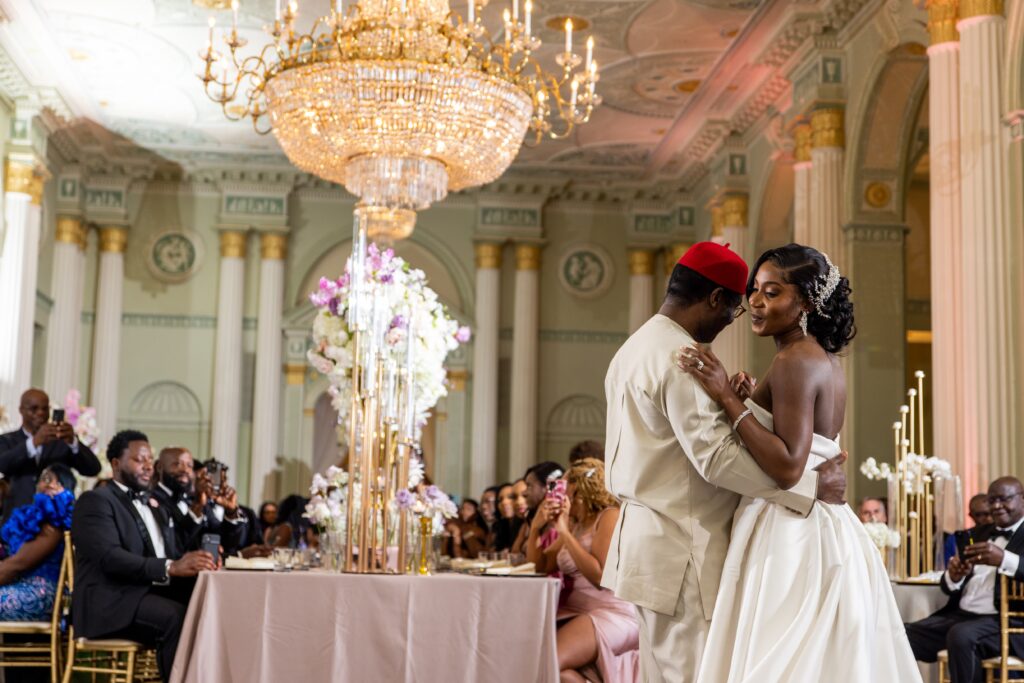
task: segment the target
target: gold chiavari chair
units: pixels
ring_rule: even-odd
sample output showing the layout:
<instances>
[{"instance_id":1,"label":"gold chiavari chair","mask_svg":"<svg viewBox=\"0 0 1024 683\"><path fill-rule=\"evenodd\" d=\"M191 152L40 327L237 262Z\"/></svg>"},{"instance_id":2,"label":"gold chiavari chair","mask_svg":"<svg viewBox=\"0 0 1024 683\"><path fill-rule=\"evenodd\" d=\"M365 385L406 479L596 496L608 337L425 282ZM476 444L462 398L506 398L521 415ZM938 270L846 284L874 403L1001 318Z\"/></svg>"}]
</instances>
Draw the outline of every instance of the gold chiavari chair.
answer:
<instances>
[{"instance_id":1,"label":"gold chiavari chair","mask_svg":"<svg viewBox=\"0 0 1024 683\"><path fill-rule=\"evenodd\" d=\"M942 650L937 654L938 672L939 683L951 683L951 680L949 676L948 665L948 650Z\"/></svg>"},{"instance_id":2,"label":"gold chiavari chair","mask_svg":"<svg viewBox=\"0 0 1024 683\"><path fill-rule=\"evenodd\" d=\"M95 674L106 674L110 676L110 683L136 683L140 681L159 681L155 651L133 641L122 639L98 639L76 638L69 614L67 623L68 636L67 665L64 670L63 683L70 683L74 672L92 673L95 681ZM65 552L68 604L74 587L74 550L70 540L70 535L66 533Z\"/></svg>"},{"instance_id":3,"label":"gold chiavari chair","mask_svg":"<svg viewBox=\"0 0 1024 683\"><path fill-rule=\"evenodd\" d=\"M1000 639L1000 656L987 659L982 664L986 677L986 683L993 683L996 670L1000 673L1000 683L1007 683L1010 671L1024 671L1024 661L1020 658L1013 656L1010 651L1010 635L1024 635L1024 586L1024 582L1010 579L1004 575L999 575L1001 593L999 609Z\"/></svg>"},{"instance_id":4,"label":"gold chiavari chair","mask_svg":"<svg viewBox=\"0 0 1024 683\"><path fill-rule=\"evenodd\" d=\"M66 573L68 549L70 545L69 533L64 532L65 554L61 564L50 620L37 622L22 622L12 621L0 622L0 635L6 636L13 635L33 638L24 642L10 643L5 642L0 647L0 668L24 668L28 667L49 668L51 683L57 683L61 675L62 640L61 619L66 614L69 603L66 597Z\"/></svg>"}]
</instances>

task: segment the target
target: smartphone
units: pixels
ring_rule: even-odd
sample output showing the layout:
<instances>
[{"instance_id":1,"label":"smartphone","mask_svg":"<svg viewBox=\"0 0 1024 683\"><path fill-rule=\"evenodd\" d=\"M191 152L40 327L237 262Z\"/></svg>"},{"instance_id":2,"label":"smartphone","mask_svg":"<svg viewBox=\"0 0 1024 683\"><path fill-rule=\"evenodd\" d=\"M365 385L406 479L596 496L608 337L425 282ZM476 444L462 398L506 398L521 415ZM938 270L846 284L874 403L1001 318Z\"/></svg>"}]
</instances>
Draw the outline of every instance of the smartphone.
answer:
<instances>
[{"instance_id":1,"label":"smartphone","mask_svg":"<svg viewBox=\"0 0 1024 683\"><path fill-rule=\"evenodd\" d=\"M553 481L548 481L548 493L546 494L546 498L560 505L566 497L566 481L563 479L558 479Z\"/></svg>"},{"instance_id":2,"label":"smartphone","mask_svg":"<svg viewBox=\"0 0 1024 683\"><path fill-rule=\"evenodd\" d=\"M201 550L205 551L211 554L215 563L219 563L219 549L221 540L219 534L203 534L201 541Z\"/></svg>"},{"instance_id":3,"label":"smartphone","mask_svg":"<svg viewBox=\"0 0 1024 683\"><path fill-rule=\"evenodd\" d=\"M65 418L65 409L61 408L54 408L52 414L52 422L58 424L64 422Z\"/></svg>"},{"instance_id":4,"label":"smartphone","mask_svg":"<svg viewBox=\"0 0 1024 683\"><path fill-rule=\"evenodd\" d=\"M206 468L211 485L215 494L220 494L223 482L223 465L220 463L215 461L208 464Z\"/></svg>"},{"instance_id":5,"label":"smartphone","mask_svg":"<svg viewBox=\"0 0 1024 683\"><path fill-rule=\"evenodd\" d=\"M974 541L972 533L970 530L956 530L954 534L958 557L964 560L965 556L965 551L968 546L973 545Z\"/></svg>"}]
</instances>

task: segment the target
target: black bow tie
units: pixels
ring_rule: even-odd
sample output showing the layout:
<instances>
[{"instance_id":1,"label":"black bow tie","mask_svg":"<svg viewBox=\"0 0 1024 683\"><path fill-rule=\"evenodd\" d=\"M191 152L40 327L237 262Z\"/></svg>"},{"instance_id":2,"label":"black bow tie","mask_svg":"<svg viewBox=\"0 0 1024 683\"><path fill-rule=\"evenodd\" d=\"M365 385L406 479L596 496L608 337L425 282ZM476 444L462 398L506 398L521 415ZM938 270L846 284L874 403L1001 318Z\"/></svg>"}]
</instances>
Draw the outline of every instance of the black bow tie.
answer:
<instances>
[{"instance_id":1,"label":"black bow tie","mask_svg":"<svg viewBox=\"0 0 1024 683\"><path fill-rule=\"evenodd\" d=\"M1006 529L996 529L991 533L990 539L993 540L1000 537L1004 538L1008 541L1012 538L1013 534L1012 530Z\"/></svg>"},{"instance_id":2,"label":"black bow tie","mask_svg":"<svg viewBox=\"0 0 1024 683\"><path fill-rule=\"evenodd\" d=\"M151 496L150 491L134 491L129 489L127 493L132 501L136 501L140 502L145 505L149 503Z\"/></svg>"}]
</instances>

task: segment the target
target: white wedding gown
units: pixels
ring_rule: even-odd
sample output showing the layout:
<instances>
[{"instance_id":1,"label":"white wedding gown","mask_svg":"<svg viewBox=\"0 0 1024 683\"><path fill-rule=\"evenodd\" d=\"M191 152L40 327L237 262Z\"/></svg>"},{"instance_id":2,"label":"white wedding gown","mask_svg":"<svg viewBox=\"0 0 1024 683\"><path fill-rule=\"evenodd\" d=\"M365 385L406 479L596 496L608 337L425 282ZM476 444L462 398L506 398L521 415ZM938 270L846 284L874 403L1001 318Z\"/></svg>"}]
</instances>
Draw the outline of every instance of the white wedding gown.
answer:
<instances>
[{"instance_id":1,"label":"white wedding gown","mask_svg":"<svg viewBox=\"0 0 1024 683\"><path fill-rule=\"evenodd\" d=\"M816 503L806 518L765 500L744 498L735 515L730 545L697 683L872 683L912 683L922 681L879 553L849 506ZM806 467L811 469L841 451L837 442L815 433ZM765 427L773 431L772 414L748 399L747 404Z\"/></svg>"}]
</instances>

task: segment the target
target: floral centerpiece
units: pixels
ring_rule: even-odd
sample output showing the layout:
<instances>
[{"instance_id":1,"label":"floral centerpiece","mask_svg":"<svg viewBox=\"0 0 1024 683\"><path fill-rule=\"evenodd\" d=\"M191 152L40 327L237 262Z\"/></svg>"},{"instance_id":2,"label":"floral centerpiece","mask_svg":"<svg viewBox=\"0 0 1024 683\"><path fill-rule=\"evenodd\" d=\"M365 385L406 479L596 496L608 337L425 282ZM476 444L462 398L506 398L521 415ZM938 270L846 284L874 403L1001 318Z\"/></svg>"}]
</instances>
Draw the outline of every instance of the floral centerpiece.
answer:
<instances>
[{"instance_id":1,"label":"floral centerpiece","mask_svg":"<svg viewBox=\"0 0 1024 683\"><path fill-rule=\"evenodd\" d=\"M447 494L434 484L418 490L401 489L396 493L393 503L396 510L408 510L418 517L420 524L420 547L418 573L424 575L429 573L428 552L432 536L443 529L444 520L456 517L457 507Z\"/></svg>"},{"instance_id":2,"label":"floral centerpiece","mask_svg":"<svg viewBox=\"0 0 1024 683\"><path fill-rule=\"evenodd\" d=\"M405 353L407 331L411 326L415 339L413 377L417 431L426 423L430 411L440 398L447 394L444 360L451 351L469 340L470 330L448 316L436 293L427 286L424 271L412 267L390 249L381 252L375 244L369 244L367 251L367 281L381 293L388 307L385 345L391 360L400 365ZM310 301L318 310L313 326L314 347L307 354L313 367L329 378L333 406L339 414L339 424L345 424L349 413L355 350L354 337L346 318L351 282L351 258L342 276L335 280L321 278L318 289L310 295Z\"/></svg>"},{"instance_id":3,"label":"floral centerpiece","mask_svg":"<svg viewBox=\"0 0 1024 683\"><path fill-rule=\"evenodd\" d=\"M99 445L101 436L94 407L85 407L80 404L82 394L76 389L70 389L65 399L65 420L74 428L77 439L91 450L95 451Z\"/></svg>"},{"instance_id":4,"label":"floral centerpiece","mask_svg":"<svg viewBox=\"0 0 1024 683\"><path fill-rule=\"evenodd\" d=\"M315 473L309 491L311 497L305 507L304 517L308 519L322 532L340 532L345 529L346 513L346 502L349 494L348 473L340 467L330 465L324 474ZM408 487L417 487L423 479L424 469L421 461L414 459L410 464ZM399 496L403 492L408 493L408 489L400 489ZM358 487L355 495L358 500Z\"/></svg>"},{"instance_id":5,"label":"floral centerpiece","mask_svg":"<svg viewBox=\"0 0 1024 683\"><path fill-rule=\"evenodd\" d=\"M868 522L863 525L869 537L874 545L883 555L888 548L897 548L900 543L900 536L898 532L889 528L887 524L876 522Z\"/></svg>"}]
</instances>

